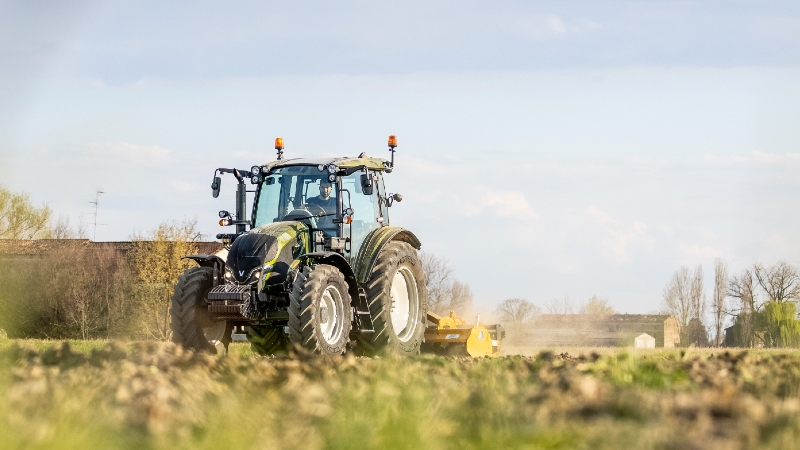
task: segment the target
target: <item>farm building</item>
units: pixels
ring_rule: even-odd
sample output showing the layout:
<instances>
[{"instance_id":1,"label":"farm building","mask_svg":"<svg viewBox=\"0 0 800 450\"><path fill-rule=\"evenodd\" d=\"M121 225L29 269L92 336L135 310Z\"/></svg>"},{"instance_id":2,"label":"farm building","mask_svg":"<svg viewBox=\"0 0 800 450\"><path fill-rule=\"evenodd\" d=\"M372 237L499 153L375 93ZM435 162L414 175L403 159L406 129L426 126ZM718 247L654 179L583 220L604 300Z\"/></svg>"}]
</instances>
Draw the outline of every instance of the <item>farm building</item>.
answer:
<instances>
[{"instance_id":1,"label":"farm building","mask_svg":"<svg viewBox=\"0 0 800 450\"><path fill-rule=\"evenodd\" d=\"M634 348L655 348L655 338L648 334L644 333L635 338L634 343Z\"/></svg>"},{"instance_id":2,"label":"farm building","mask_svg":"<svg viewBox=\"0 0 800 450\"><path fill-rule=\"evenodd\" d=\"M637 338L645 334L653 339L655 347L673 348L680 342L678 320L669 315L650 315L620 314L601 316L574 314L564 315L539 315L524 332L523 345L544 346L634 346Z\"/></svg>"},{"instance_id":3,"label":"farm building","mask_svg":"<svg viewBox=\"0 0 800 450\"><path fill-rule=\"evenodd\" d=\"M52 239L20 240L0 239L0 262L5 261L19 263L19 262L35 260L45 255L77 247L84 248L94 251L104 251L113 250L123 257L128 257L133 246L132 242L128 241L110 242L95 242L88 239ZM212 254L222 249L222 244L218 242L197 242L198 254Z\"/></svg>"}]
</instances>

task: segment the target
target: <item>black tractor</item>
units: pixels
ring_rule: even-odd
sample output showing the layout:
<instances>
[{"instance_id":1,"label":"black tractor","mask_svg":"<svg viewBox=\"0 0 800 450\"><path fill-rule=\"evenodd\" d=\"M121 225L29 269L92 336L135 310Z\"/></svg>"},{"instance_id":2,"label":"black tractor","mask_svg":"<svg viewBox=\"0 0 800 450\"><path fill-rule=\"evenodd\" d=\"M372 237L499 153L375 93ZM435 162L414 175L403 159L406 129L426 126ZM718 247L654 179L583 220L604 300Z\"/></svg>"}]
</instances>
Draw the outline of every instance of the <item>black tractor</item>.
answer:
<instances>
[{"instance_id":1,"label":"black tractor","mask_svg":"<svg viewBox=\"0 0 800 450\"><path fill-rule=\"evenodd\" d=\"M236 233L217 235L226 250L215 255L189 255L199 266L186 271L179 279L172 296L171 321L174 342L189 348L225 353L234 330L245 331L254 351L265 356L285 352L293 343L315 353L339 355L351 350L363 355L386 353L409 355L418 354L424 337L427 308L426 277L417 253L421 243L411 231L390 225L388 212L393 203L403 200L401 195L386 193L382 176L393 169L396 137L389 136L390 160L368 157L363 153L357 157L284 160L282 138L276 140L278 160L246 170L220 168L215 172L212 187L214 198L219 196L222 174L231 174L238 180L235 219L226 211L220 211L220 226L236 226ZM247 192L254 192L251 219L246 218ZM246 180L256 189L247 191Z\"/></svg>"}]
</instances>

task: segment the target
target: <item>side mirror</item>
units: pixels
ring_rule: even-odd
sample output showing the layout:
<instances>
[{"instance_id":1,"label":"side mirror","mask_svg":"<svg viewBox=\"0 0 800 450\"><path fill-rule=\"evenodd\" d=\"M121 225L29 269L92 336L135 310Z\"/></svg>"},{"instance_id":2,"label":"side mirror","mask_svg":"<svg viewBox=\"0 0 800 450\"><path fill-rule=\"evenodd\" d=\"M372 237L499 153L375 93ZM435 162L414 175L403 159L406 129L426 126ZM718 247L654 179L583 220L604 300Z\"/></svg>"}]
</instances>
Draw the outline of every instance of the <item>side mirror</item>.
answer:
<instances>
[{"instance_id":1,"label":"side mirror","mask_svg":"<svg viewBox=\"0 0 800 450\"><path fill-rule=\"evenodd\" d=\"M401 202L402 200L402 195L398 194L394 193L396 194L391 194L385 201L387 207L391 207L392 206L394 201Z\"/></svg>"},{"instance_id":2,"label":"side mirror","mask_svg":"<svg viewBox=\"0 0 800 450\"><path fill-rule=\"evenodd\" d=\"M361 183L362 191L364 195L373 195L373 182L371 174L361 174Z\"/></svg>"},{"instance_id":3,"label":"side mirror","mask_svg":"<svg viewBox=\"0 0 800 450\"><path fill-rule=\"evenodd\" d=\"M214 198L218 198L220 192L221 184L221 178L217 176L215 176L211 185L212 191L212 195Z\"/></svg>"}]
</instances>

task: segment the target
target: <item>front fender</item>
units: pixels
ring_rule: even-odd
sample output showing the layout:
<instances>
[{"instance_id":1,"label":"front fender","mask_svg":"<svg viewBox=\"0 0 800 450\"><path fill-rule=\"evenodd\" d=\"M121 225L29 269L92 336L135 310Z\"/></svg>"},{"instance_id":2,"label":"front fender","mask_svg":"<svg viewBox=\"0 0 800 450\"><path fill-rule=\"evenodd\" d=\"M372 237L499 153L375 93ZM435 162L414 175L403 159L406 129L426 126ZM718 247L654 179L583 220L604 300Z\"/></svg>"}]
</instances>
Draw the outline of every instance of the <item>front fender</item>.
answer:
<instances>
[{"instance_id":1,"label":"front fender","mask_svg":"<svg viewBox=\"0 0 800 450\"><path fill-rule=\"evenodd\" d=\"M322 252L315 252L302 255L297 261L308 265L307 259L312 259L317 263L331 265L336 267L341 271L345 278L349 288L349 293L353 302L357 301L359 297L358 288L358 284L353 269L344 257L338 253L330 251L324 251Z\"/></svg>"},{"instance_id":2,"label":"front fender","mask_svg":"<svg viewBox=\"0 0 800 450\"><path fill-rule=\"evenodd\" d=\"M220 270L224 270L225 265L225 261L219 257L215 255L203 254L198 254L194 255L186 255L181 259L189 259L193 260L203 267L215 267L217 264Z\"/></svg>"},{"instance_id":3,"label":"front fender","mask_svg":"<svg viewBox=\"0 0 800 450\"><path fill-rule=\"evenodd\" d=\"M371 232L364 240L358 253L354 269L357 280L359 284L365 283L367 277L373 268L378 255L385 245L392 241L400 241L408 243L418 250L422 247L418 238L410 231L400 227L387 226L379 228Z\"/></svg>"},{"instance_id":4,"label":"front fender","mask_svg":"<svg viewBox=\"0 0 800 450\"><path fill-rule=\"evenodd\" d=\"M216 287L222 279L226 264L219 256L206 254L197 254L195 255L187 255L181 258L184 259L190 259L195 261L202 267L211 267L213 270L213 286Z\"/></svg>"}]
</instances>

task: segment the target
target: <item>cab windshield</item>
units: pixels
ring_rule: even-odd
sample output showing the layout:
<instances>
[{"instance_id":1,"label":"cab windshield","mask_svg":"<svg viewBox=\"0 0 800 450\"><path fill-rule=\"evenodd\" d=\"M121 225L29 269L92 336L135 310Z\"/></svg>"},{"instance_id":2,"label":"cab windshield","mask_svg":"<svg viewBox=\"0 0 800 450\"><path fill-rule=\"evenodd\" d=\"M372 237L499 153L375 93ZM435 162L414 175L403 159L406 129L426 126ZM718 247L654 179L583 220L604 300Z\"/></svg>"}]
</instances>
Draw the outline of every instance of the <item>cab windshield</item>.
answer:
<instances>
[{"instance_id":1,"label":"cab windshield","mask_svg":"<svg viewBox=\"0 0 800 450\"><path fill-rule=\"evenodd\" d=\"M254 215L256 227L275 222L293 220L300 220L309 225L316 230L320 230L331 236L338 236L338 227L335 221L339 214L339 204L336 183L328 182L328 171L321 171L315 166L293 166L276 169L264 178L259 187Z\"/></svg>"}]
</instances>

